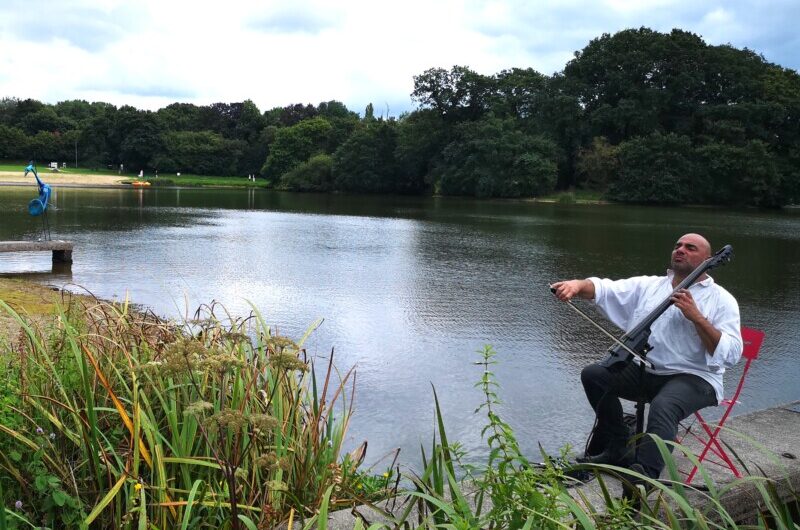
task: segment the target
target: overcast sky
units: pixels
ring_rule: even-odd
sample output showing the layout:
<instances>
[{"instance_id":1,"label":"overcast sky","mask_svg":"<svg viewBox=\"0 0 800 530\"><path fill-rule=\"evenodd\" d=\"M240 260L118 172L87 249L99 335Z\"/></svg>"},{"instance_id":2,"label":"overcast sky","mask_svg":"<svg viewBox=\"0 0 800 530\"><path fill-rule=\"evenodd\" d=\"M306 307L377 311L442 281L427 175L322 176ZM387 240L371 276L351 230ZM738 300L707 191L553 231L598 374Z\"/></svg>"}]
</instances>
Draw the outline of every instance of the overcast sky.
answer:
<instances>
[{"instance_id":1,"label":"overcast sky","mask_svg":"<svg viewBox=\"0 0 800 530\"><path fill-rule=\"evenodd\" d=\"M626 28L645 26L664 32L677 27L700 34L707 43L752 48L770 61L797 70L800 65L799 32L800 0L598 0L458 1L436 0L372 1L165 0L0 0L0 97L32 98L51 103L73 98L155 109L177 101L204 104L252 100L263 110L298 102L315 104L335 98L359 113L372 101L376 113L396 115L412 108L413 76L431 67L467 66L486 75L511 67L531 67L547 75L562 70L566 62L592 38Z\"/></svg>"}]
</instances>

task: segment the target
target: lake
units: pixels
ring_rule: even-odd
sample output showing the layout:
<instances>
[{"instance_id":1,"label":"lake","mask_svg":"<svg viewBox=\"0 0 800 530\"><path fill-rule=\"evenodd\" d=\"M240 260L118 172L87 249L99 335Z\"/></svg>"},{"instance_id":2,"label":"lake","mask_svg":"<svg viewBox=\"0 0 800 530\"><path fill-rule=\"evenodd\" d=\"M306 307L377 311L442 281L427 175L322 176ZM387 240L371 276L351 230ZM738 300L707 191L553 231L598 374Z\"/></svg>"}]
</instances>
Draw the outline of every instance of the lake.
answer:
<instances>
[{"instance_id":1,"label":"lake","mask_svg":"<svg viewBox=\"0 0 800 530\"><path fill-rule=\"evenodd\" d=\"M310 324L325 319L306 344L309 353L324 360L335 347L335 363L341 371L357 367L357 391L347 447L369 440L368 464L400 446L402 462L417 462L421 442L428 449L434 430L432 384L438 393L450 436L478 456L485 453L480 434L485 416L473 414L483 397L474 385L482 375L476 352L488 343L496 348L501 417L513 427L524 453L538 460L538 442L553 452L567 442L581 447L594 419L579 382L580 367L602 356L609 340L552 297L547 285L555 280L594 275L613 278L664 273L673 243L684 232L706 234L715 250L731 243L736 257L711 275L739 299L743 324L767 332L761 355L748 378L738 413L800 399L800 326L800 212L603 205L566 205L511 201L479 201L470 199L294 194L260 190L212 189L91 189L55 188L49 220L53 237L75 241L74 263L70 272L52 273L49 253L0 255L0 274L31 279L118 300L126 296L168 318L191 315L199 304L220 301L233 315L246 315L253 304L280 333L299 338ZM35 194L35 187L0 187L0 240L41 238L42 220L28 216L27 203ZM742 366L726 374L727 389L733 390Z\"/></svg>"}]
</instances>

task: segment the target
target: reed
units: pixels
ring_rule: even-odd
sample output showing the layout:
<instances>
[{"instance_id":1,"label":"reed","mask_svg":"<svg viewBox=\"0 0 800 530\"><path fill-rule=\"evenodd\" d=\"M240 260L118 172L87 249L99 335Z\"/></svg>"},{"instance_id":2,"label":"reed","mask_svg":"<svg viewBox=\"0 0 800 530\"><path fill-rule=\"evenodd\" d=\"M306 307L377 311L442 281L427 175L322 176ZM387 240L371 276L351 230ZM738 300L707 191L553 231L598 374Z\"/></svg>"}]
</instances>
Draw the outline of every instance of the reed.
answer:
<instances>
[{"instance_id":1,"label":"reed","mask_svg":"<svg viewBox=\"0 0 800 530\"><path fill-rule=\"evenodd\" d=\"M342 444L351 412L352 396L344 393L355 372L339 375L333 368L333 351L320 375L302 345L307 335L297 341L275 334L256 311L247 319L232 319L219 305L202 306L192 320L176 325L130 309L130 305L97 301L59 306L56 325L51 328L35 324L0 300L0 309L13 317L22 330L3 355L5 377L16 382L9 406L18 421L0 423L0 483L3 487L4 518L18 527L127 529L272 528L287 520L292 511L302 517L313 517L324 500L332 507L354 502L344 496L355 488L357 464L342 455Z\"/></svg>"}]
</instances>

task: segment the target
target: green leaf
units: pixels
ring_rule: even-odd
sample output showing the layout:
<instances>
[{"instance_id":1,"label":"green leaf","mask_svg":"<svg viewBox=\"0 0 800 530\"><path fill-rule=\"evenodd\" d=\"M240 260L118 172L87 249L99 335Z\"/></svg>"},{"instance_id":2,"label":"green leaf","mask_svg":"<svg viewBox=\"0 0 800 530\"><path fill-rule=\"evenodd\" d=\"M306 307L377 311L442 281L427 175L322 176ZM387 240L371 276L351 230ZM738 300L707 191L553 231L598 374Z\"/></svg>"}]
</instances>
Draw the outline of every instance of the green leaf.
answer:
<instances>
[{"instance_id":1,"label":"green leaf","mask_svg":"<svg viewBox=\"0 0 800 530\"><path fill-rule=\"evenodd\" d=\"M9 453L9 457L12 461L16 462L20 462L22 458L22 454L17 451L12 451Z\"/></svg>"},{"instance_id":2,"label":"green leaf","mask_svg":"<svg viewBox=\"0 0 800 530\"><path fill-rule=\"evenodd\" d=\"M34 480L34 485L35 489L39 492L43 492L47 490L48 486L48 477L45 475L38 475Z\"/></svg>"},{"instance_id":3,"label":"green leaf","mask_svg":"<svg viewBox=\"0 0 800 530\"><path fill-rule=\"evenodd\" d=\"M111 503L123 485L127 477L123 474L114 485L86 518L84 521L84 525L89 526L104 509L107 505Z\"/></svg>"},{"instance_id":4,"label":"green leaf","mask_svg":"<svg viewBox=\"0 0 800 530\"><path fill-rule=\"evenodd\" d=\"M57 506L62 507L64 506L66 502L68 497L66 493L61 490L55 490L52 494L53 501Z\"/></svg>"},{"instance_id":5,"label":"green leaf","mask_svg":"<svg viewBox=\"0 0 800 530\"><path fill-rule=\"evenodd\" d=\"M195 501L195 497L199 488L202 484L202 480L199 479L194 482L188 497L186 507L185 507L183 520L181 526L181 530L187 530L190 522L192 510L194 506Z\"/></svg>"},{"instance_id":6,"label":"green leaf","mask_svg":"<svg viewBox=\"0 0 800 530\"><path fill-rule=\"evenodd\" d=\"M258 530L256 524L248 517L244 515L240 514L238 516L239 520L243 522L247 528L249 530Z\"/></svg>"}]
</instances>

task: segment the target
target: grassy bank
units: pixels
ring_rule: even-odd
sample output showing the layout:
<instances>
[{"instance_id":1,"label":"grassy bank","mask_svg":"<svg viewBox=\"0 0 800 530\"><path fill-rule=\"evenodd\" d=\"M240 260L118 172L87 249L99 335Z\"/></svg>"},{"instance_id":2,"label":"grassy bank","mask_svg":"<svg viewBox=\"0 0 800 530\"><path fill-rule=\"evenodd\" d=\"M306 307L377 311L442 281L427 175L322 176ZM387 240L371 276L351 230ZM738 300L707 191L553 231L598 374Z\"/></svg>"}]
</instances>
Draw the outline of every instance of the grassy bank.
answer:
<instances>
[{"instance_id":1,"label":"grassy bank","mask_svg":"<svg viewBox=\"0 0 800 530\"><path fill-rule=\"evenodd\" d=\"M83 167L69 167L55 172L45 165L37 165L37 171L43 179L50 175L61 177L72 175L106 176L120 179L124 182L128 183L139 180L146 180L154 186L179 186L188 187L221 186L267 188L271 187L271 181L259 177L254 182L246 177L234 176L211 176L188 174L177 175L173 174L162 174L157 177L153 174L147 174L140 178L137 173L124 172L120 174L115 168L102 169ZM29 162L19 161L0 161L0 172L18 173L21 178Z\"/></svg>"},{"instance_id":2,"label":"grassy bank","mask_svg":"<svg viewBox=\"0 0 800 530\"><path fill-rule=\"evenodd\" d=\"M55 318L57 307L61 304L67 304L75 295L27 281L0 277L0 299L16 311L37 322L45 322ZM3 345L3 339L12 336L20 331L20 323L7 312L0 311L0 349Z\"/></svg>"},{"instance_id":3,"label":"grassy bank","mask_svg":"<svg viewBox=\"0 0 800 530\"><path fill-rule=\"evenodd\" d=\"M190 175L183 174L179 176L175 175L146 176L143 180L149 181L153 186L169 186L198 187L211 186L267 188L272 188L271 183L268 179L257 178L254 182L245 177L233 177ZM142 180L137 177L131 177L129 181Z\"/></svg>"}]
</instances>

